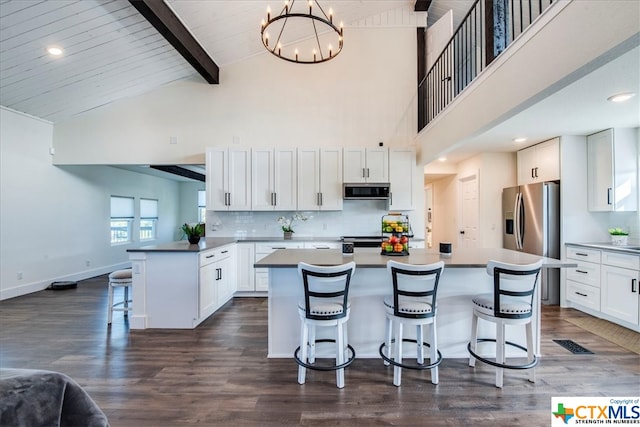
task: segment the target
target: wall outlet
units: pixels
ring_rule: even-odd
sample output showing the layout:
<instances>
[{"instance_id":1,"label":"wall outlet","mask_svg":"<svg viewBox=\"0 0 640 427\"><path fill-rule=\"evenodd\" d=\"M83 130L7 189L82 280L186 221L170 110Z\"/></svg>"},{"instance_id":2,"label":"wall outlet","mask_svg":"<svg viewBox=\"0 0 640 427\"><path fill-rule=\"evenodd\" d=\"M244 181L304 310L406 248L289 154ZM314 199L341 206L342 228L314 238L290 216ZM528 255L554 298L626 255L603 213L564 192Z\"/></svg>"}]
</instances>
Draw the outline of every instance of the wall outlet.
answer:
<instances>
[{"instance_id":1,"label":"wall outlet","mask_svg":"<svg viewBox=\"0 0 640 427\"><path fill-rule=\"evenodd\" d=\"M91 261L90 260L86 260L85 263L85 264L88 268L91 264Z\"/></svg>"},{"instance_id":2,"label":"wall outlet","mask_svg":"<svg viewBox=\"0 0 640 427\"><path fill-rule=\"evenodd\" d=\"M21 272L17 272L17 280L22 280L23 278L23 273Z\"/></svg>"},{"instance_id":3,"label":"wall outlet","mask_svg":"<svg viewBox=\"0 0 640 427\"><path fill-rule=\"evenodd\" d=\"M327 224L325 223L323 223L323 230L327 230Z\"/></svg>"}]
</instances>

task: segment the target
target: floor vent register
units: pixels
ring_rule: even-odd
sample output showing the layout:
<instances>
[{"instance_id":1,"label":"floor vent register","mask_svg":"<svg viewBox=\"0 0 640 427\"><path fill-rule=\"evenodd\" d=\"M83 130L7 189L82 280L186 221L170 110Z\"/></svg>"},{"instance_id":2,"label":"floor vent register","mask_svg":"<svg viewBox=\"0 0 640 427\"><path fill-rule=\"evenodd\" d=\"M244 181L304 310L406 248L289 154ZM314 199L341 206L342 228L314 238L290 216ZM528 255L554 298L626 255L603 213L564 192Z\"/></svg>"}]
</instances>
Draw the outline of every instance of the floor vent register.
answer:
<instances>
[{"instance_id":1,"label":"floor vent register","mask_svg":"<svg viewBox=\"0 0 640 427\"><path fill-rule=\"evenodd\" d=\"M568 350L574 354L594 354L594 353L582 346L576 343L572 340L552 340L556 343Z\"/></svg>"}]
</instances>

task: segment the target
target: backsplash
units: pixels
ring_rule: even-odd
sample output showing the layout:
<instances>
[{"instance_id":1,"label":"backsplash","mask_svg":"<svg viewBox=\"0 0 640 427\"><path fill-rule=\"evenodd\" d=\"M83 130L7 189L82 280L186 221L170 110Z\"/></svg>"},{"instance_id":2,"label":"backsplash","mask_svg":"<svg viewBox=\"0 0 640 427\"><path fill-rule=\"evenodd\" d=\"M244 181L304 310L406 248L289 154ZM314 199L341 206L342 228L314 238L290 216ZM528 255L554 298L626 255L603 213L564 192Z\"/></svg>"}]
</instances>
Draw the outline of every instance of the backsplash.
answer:
<instances>
[{"instance_id":1,"label":"backsplash","mask_svg":"<svg viewBox=\"0 0 640 427\"><path fill-rule=\"evenodd\" d=\"M345 200L342 211L300 211L305 215L313 217L306 221L296 221L293 225L296 237L339 237L345 235L379 235L381 218L389 212L386 201L364 200L353 201ZM291 217L295 212L277 211L257 211L235 212L207 211L207 237L244 237L249 236L272 237L281 237L283 233L280 225L277 220L280 216ZM417 227L417 219L418 211L411 211L409 215L413 230L416 236L422 238L419 234L423 226Z\"/></svg>"}]
</instances>

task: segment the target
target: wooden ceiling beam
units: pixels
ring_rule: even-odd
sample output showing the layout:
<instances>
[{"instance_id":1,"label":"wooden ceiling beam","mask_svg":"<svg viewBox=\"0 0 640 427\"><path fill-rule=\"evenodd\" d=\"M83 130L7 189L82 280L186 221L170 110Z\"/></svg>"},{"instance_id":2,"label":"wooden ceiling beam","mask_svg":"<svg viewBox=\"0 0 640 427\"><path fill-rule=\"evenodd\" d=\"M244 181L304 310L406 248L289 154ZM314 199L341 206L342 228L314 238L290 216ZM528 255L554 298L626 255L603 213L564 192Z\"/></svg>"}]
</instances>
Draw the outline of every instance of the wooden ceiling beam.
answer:
<instances>
[{"instance_id":1,"label":"wooden ceiling beam","mask_svg":"<svg viewBox=\"0 0 640 427\"><path fill-rule=\"evenodd\" d=\"M219 84L219 67L207 53L164 1L152 0L129 0L132 6L136 8L145 18L189 63L209 84Z\"/></svg>"},{"instance_id":2,"label":"wooden ceiling beam","mask_svg":"<svg viewBox=\"0 0 640 427\"><path fill-rule=\"evenodd\" d=\"M432 0L416 0L414 8L415 13L416 12L427 12L432 2Z\"/></svg>"}]
</instances>

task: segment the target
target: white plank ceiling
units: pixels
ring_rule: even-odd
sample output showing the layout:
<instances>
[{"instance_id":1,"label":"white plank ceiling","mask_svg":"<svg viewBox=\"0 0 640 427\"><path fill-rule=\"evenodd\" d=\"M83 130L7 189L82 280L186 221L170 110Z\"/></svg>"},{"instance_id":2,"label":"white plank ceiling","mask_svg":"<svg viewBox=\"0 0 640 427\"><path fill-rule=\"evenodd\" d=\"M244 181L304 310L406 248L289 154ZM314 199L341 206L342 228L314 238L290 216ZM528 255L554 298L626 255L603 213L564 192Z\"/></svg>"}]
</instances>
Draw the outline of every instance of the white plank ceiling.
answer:
<instances>
[{"instance_id":1,"label":"white plank ceiling","mask_svg":"<svg viewBox=\"0 0 640 427\"><path fill-rule=\"evenodd\" d=\"M0 105L56 123L119 99L138 95L175 80L200 77L163 37L125 0L0 0ZM264 52L259 36L260 24L270 3L273 11L281 1L166 0L168 4L217 64L221 67ZM420 16L412 14L414 0L334 0L321 2L324 8L332 7L337 19L344 22L344 26L389 25L415 25ZM433 0L432 9L454 11L454 26L463 17L474 0ZM45 50L50 44L64 48L64 55L54 59ZM430 13L429 20L437 19L437 13Z\"/></svg>"}]
</instances>

